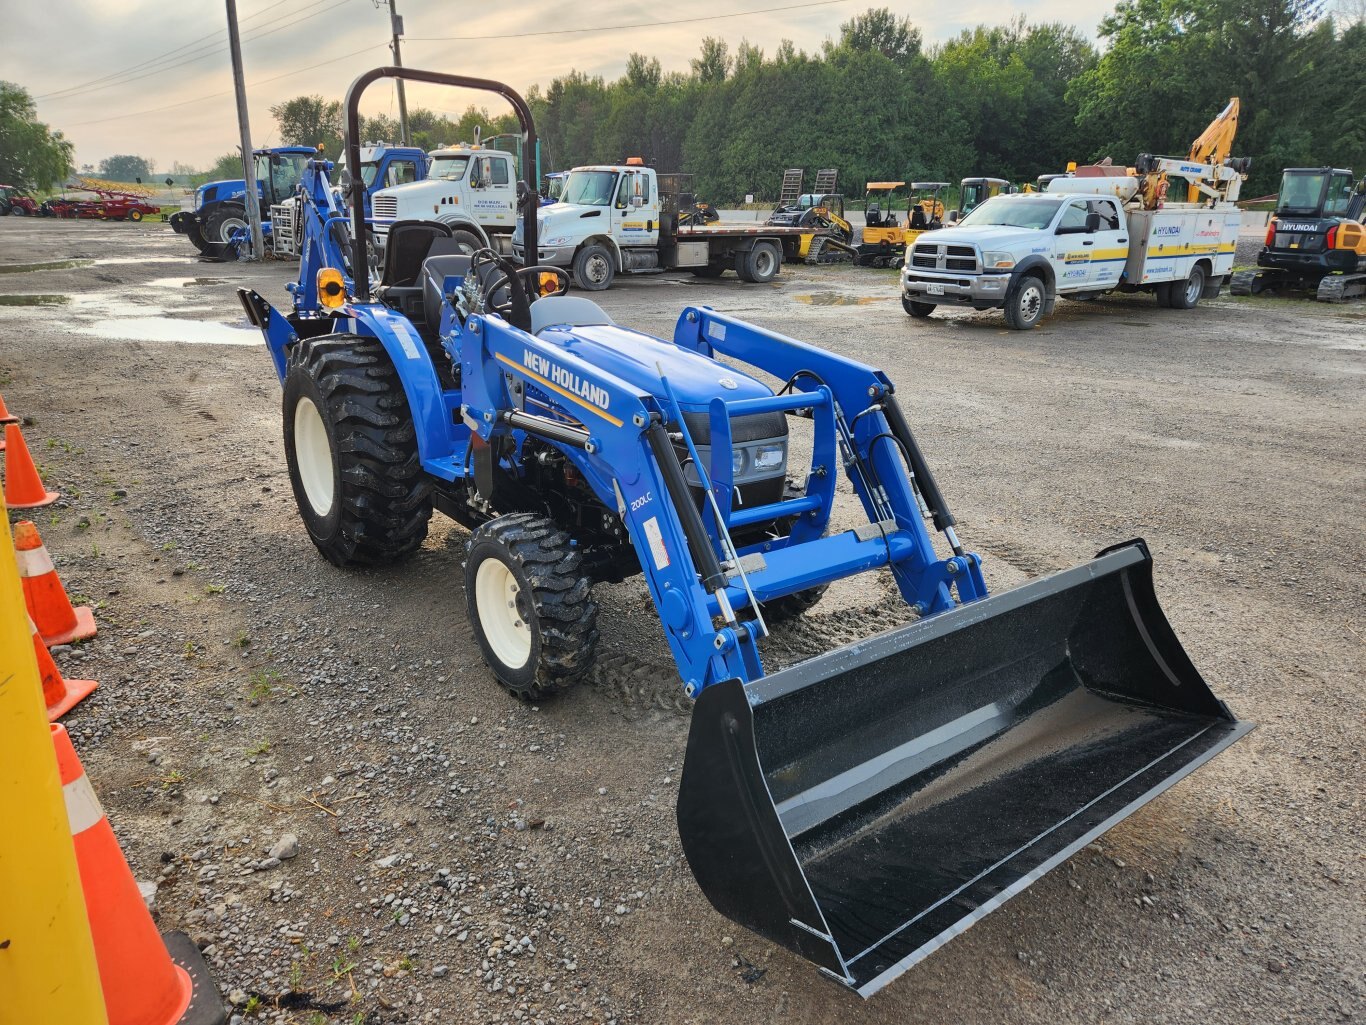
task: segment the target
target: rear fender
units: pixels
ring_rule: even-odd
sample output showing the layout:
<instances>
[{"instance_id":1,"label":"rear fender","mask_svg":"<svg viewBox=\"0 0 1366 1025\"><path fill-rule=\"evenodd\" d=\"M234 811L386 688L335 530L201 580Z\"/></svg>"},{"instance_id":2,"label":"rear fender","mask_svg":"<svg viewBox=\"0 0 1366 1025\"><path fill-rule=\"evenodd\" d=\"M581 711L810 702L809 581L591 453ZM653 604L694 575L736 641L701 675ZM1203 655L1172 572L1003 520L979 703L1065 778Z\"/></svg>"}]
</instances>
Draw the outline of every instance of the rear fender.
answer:
<instances>
[{"instance_id":1,"label":"rear fender","mask_svg":"<svg viewBox=\"0 0 1366 1025\"><path fill-rule=\"evenodd\" d=\"M455 453L458 439L433 362L420 335L407 318L387 307L377 304L349 304L341 309L342 316L350 319L349 327L343 319L337 329L376 338L381 342L398 374L411 409L420 459L426 471L447 479L454 479L449 465L436 465L439 460L448 460Z\"/></svg>"}]
</instances>

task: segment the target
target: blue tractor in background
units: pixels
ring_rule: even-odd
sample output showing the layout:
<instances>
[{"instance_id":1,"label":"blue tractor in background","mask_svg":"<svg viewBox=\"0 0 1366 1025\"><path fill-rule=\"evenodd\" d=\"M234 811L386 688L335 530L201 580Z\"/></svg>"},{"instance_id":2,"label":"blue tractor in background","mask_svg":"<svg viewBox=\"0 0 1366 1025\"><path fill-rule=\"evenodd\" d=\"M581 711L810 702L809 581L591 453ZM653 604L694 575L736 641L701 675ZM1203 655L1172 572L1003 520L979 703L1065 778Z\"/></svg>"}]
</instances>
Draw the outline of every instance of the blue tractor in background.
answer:
<instances>
[{"instance_id":1,"label":"blue tractor in background","mask_svg":"<svg viewBox=\"0 0 1366 1025\"><path fill-rule=\"evenodd\" d=\"M173 215L170 220L173 230L187 236L202 255L221 257L247 236L246 191L244 180L238 179L206 183L197 189L189 208ZM253 151L259 208L262 222L270 223L272 209L292 200L310 162L320 157L316 147L287 146ZM365 187L362 193L368 214L371 193L381 188L423 179L427 174L428 158L422 150L411 147L394 147L377 144L363 149L354 166L360 166ZM346 193L351 187L350 175L343 170L339 178L339 187Z\"/></svg>"},{"instance_id":2,"label":"blue tractor in background","mask_svg":"<svg viewBox=\"0 0 1366 1025\"><path fill-rule=\"evenodd\" d=\"M364 199L353 192L348 219L328 183L329 164L315 157L305 169L301 270L286 313L249 288L238 292L283 384L283 439L293 493L312 543L335 566L393 565L418 550L437 510L469 529L463 573L464 609L492 676L516 698L540 703L562 693L591 669L599 636L594 586L640 575L693 709L676 810L682 850L700 887L719 912L803 956L859 995L870 995L1248 732L1205 684L1160 610L1146 544L1129 540L1076 567L989 597L978 554L966 550L891 382L881 370L698 305L683 308L670 339L623 327L589 298L567 295L568 277L559 267L519 266L490 249L464 252L441 221L394 222L377 281L370 280ZM773 623L802 618L833 582L867 572L884 575L913 621L774 673L766 670L760 644ZM346 95L348 161L358 164L359 101L368 84L387 78L494 91L514 105L532 153L536 134L525 100L501 82L388 66L360 75ZM526 159L520 196L529 253L539 252L533 164ZM434 644L453 630L447 613L433 609Z\"/></svg>"}]
</instances>

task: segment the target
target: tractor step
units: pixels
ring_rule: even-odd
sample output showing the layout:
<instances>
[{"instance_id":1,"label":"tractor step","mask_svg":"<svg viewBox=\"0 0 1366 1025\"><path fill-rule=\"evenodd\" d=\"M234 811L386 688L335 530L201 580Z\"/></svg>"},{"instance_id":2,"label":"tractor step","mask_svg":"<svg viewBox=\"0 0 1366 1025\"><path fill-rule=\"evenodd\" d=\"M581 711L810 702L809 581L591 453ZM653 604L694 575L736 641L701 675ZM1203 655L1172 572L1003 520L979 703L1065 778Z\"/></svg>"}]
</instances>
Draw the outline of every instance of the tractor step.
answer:
<instances>
[{"instance_id":1,"label":"tractor step","mask_svg":"<svg viewBox=\"0 0 1366 1025\"><path fill-rule=\"evenodd\" d=\"M694 876L718 912L807 958L862 996L871 995L1254 728L1234 718L1196 671L1157 604L1147 546L1137 540L1102 554L1089 563L828 653L749 684L734 680L703 689L694 708L677 807L681 841Z\"/></svg>"}]
</instances>

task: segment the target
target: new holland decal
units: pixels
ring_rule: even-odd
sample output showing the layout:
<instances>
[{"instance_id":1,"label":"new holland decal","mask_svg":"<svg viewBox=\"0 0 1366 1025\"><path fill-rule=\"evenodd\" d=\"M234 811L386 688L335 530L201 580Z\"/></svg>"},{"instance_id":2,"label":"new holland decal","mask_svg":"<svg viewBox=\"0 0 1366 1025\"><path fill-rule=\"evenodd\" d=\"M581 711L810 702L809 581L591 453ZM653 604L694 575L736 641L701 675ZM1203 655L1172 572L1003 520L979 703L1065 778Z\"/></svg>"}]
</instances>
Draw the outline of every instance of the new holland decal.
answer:
<instances>
[{"instance_id":1,"label":"new holland decal","mask_svg":"<svg viewBox=\"0 0 1366 1025\"><path fill-rule=\"evenodd\" d=\"M610 396L606 389L582 378L577 374L536 353L524 350L523 365L539 376L549 381L570 394L587 400L600 409L606 410L610 403Z\"/></svg>"}]
</instances>

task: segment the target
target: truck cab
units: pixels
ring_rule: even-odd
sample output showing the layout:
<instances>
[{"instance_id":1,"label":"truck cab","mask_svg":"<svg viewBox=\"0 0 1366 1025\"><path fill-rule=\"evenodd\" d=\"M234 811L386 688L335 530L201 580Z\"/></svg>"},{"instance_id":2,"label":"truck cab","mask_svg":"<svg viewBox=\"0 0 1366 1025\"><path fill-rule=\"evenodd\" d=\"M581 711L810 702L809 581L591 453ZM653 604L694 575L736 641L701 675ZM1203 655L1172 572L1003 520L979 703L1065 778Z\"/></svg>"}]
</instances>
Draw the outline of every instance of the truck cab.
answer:
<instances>
[{"instance_id":1,"label":"truck cab","mask_svg":"<svg viewBox=\"0 0 1366 1025\"><path fill-rule=\"evenodd\" d=\"M382 143L375 143L361 149L361 179L365 189L366 214L371 213L374 194L384 189L414 183L426 178L430 157L417 147L397 147ZM343 155L337 166L334 177L343 194L351 187L353 180Z\"/></svg>"},{"instance_id":2,"label":"truck cab","mask_svg":"<svg viewBox=\"0 0 1366 1025\"><path fill-rule=\"evenodd\" d=\"M566 176L559 202L539 209L539 258L532 262L572 268L579 285L592 291L607 286L616 272L656 268L660 233L661 201L658 178L654 169L634 164L617 165L595 165L573 168ZM513 256L525 263L520 223L513 237Z\"/></svg>"},{"instance_id":3,"label":"truck cab","mask_svg":"<svg viewBox=\"0 0 1366 1025\"><path fill-rule=\"evenodd\" d=\"M391 224L404 220L436 220L450 227L458 245L470 252L487 246L506 253L516 221L516 166L513 154L481 146L463 144L431 151L426 180L384 187L374 194L371 211L377 244L382 247Z\"/></svg>"}]
</instances>

